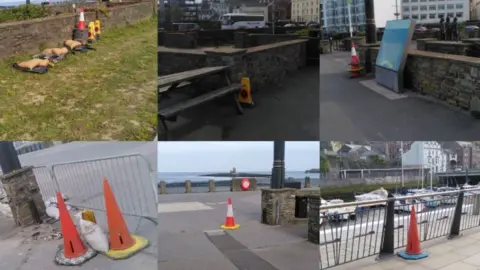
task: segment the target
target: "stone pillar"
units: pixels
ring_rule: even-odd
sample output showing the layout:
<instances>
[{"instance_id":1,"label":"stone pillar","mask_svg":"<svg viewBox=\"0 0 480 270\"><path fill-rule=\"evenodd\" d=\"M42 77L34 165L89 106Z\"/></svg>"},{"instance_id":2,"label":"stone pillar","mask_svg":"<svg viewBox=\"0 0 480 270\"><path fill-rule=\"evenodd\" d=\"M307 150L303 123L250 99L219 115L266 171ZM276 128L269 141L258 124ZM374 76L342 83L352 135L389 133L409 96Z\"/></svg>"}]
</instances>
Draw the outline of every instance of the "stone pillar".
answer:
<instances>
[{"instance_id":1,"label":"stone pillar","mask_svg":"<svg viewBox=\"0 0 480 270\"><path fill-rule=\"evenodd\" d=\"M41 223L48 218L44 202L32 167L25 167L21 169L1 176L0 179L3 185L15 223L19 226L27 226Z\"/></svg>"},{"instance_id":2,"label":"stone pillar","mask_svg":"<svg viewBox=\"0 0 480 270\"><path fill-rule=\"evenodd\" d=\"M190 180L186 180L185 183L185 193L191 193L191 182Z\"/></svg>"},{"instance_id":3,"label":"stone pillar","mask_svg":"<svg viewBox=\"0 0 480 270\"><path fill-rule=\"evenodd\" d=\"M262 216L261 223L268 225L279 225L285 222L289 222L295 218L295 189L289 188L284 188L280 189L261 189L261 202Z\"/></svg>"},{"instance_id":4,"label":"stone pillar","mask_svg":"<svg viewBox=\"0 0 480 270\"><path fill-rule=\"evenodd\" d=\"M473 198L473 213L471 214L476 215L480 215L480 195L474 195Z\"/></svg>"},{"instance_id":5,"label":"stone pillar","mask_svg":"<svg viewBox=\"0 0 480 270\"><path fill-rule=\"evenodd\" d=\"M208 185L209 183L209 192L215 192L215 181L212 179L210 179Z\"/></svg>"},{"instance_id":6,"label":"stone pillar","mask_svg":"<svg viewBox=\"0 0 480 270\"><path fill-rule=\"evenodd\" d=\"M159 194L164 194L168 193L166 191L166 183L165 181L161 181L160 184Z\"/></svg>"},{"instance_id":7,"label":"stone pillar","mask_svg":"<svg viewBox=\"0 0 480 270\"><path fill-rule=\"evenodd\" d=\"M319 214L320 204L321 200L319 195L309 195L308 198L308 241L309 241L315 244L319 244L320 242L320 234L319 236L320 228L320 218Z\"/></svg>"},{"instance_id":8,"label":"stone pillar","mask_svg":"<svg viewBox=\"0 0 480 270\"><path fill-rule=\"evenodd\" d=\"M310 177L306 176L308 177L305 177L304 188L311 188L311 181Z\"/></svg>"}]
</instances>

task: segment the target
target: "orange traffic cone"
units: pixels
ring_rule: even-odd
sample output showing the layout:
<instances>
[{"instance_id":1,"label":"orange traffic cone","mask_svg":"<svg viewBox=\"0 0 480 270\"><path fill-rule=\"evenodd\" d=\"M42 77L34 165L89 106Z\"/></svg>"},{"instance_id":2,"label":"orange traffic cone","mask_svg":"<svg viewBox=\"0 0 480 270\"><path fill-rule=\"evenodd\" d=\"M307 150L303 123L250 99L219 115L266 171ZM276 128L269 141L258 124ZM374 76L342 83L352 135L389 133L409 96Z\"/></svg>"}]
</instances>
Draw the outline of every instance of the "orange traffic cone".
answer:
<instances>
[{"instance_id":1,"label":"orange traffic cone","mask_svg":"<svg viewBox=\"0 0 480 270\"><path fill-rule=\"evenodd\" d=\"M420 238L418 229L417 224L416 215L414 206L413 205L411 211L409 228L407 238L407 245L405 250L398 252L398 255L403 258L409 260L415 260L422 259L428 257L428 253L422 252L420 244Z\"/></svg>"},{"instance_id":2,"label":"orange traffic cone","mask_svg":"<svg viewBox=\"0 0 480 270\"><path fill-rule=\"evenodd\" d=\"M79 19L77 26L77 28L75 29L82 30L86 30L85 20L84 13L84 9L82 8L80 8L80 12Z\"/></svg>"},{"instance_id":3,"label":"orange traffic cone","mask_svg":"<svg viewBox=\"0 0 480 270\"><path fill-rule=\"evenodd\" d=\"M232 201L231 198L228 198L227 213L225 221L225 224L220 226L223 229L227 229L232 230L237 229L241 226L239 224L235 224L234 218L233 211Z\"/></svg>"},{"instance_id":4,"label":"orange traffic cone","mask_svg":"<svg viewBox=\"0 0 480 270\"><path fill-rule=\"evenodd\" d=\"M61 227L61 232L63 236L63 247L58 250L55 258L55 262L62 265L79 265L85 262L96 255L96 252L92 249L86 247L82 241L78 232L68 211L62 196L60 192L57 192L57 202L59 211Z\"/></svg>"},{"instance_id":5,"label":"orange traffic cone","mask_svg":"<svg viewBox=\"0 0 480 270\"><path fill-rule=\"evenodd\" d=\"M110 250L105 255L113 259L125 259L135 254L148 246L150 241L140 236L132 234L128 231L127 225L123 217L107 179L104 178L104 191L106 211L109 234Z\"/></svg>"},{"instance_id":6,"label":"orange traffic cone","mask_svg":"<svg viewBox=\"0 0 480 270\"><path fill-rule=\"evenodd\" d=\"M110 186L107 179L104 179L104 191L106 210L109 233L110 249L115 250L123 250L129 248L134 245L134 240L129 233L128 228L122 215Z\"/></svg>"},{"instance_id":7,"label":"orange traffic cone","mask_svg":"<svg viewBox=\"0 0 480 270\"><path fill-rule=\"evenodd\" d=\"M362 76L360 72L363 70L360 66L359 63L359 59L357 55L354 42L352 40L351 45L351 60L349 72L351 73L350 78L354 78Z\"/></svg>"}]
</instances>

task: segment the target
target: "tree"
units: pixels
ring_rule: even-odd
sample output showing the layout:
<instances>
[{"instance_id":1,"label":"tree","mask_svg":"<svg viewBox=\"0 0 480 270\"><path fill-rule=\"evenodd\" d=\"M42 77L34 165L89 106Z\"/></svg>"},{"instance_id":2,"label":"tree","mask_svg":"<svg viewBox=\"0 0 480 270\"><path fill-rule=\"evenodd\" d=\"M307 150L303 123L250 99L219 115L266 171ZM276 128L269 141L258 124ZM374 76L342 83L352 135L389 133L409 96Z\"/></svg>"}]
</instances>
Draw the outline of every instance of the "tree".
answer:
<instances>
[{"instance_id":1,"label":"tree","mask_svg":"<svg viewBox=\"0 0 480 270\"><path fill-rule=\"evenodd\" d=\"M320 173L328 173L329 171L329 166L327 158L326 158L322 156L320 158Z\"/></svg>"}]
</instances>

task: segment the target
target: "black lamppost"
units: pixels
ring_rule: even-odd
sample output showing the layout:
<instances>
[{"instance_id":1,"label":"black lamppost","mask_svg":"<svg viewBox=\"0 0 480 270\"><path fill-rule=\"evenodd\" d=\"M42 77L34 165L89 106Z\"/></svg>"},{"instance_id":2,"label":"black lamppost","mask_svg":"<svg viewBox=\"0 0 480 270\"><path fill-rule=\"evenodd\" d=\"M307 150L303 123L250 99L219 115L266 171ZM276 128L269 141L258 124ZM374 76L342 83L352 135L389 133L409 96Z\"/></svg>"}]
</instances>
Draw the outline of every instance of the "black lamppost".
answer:
<instances>
[{"instance_id":1,"label":"black lamppost","mask_svg":"<svg viewBox=\"0 0 480 270\"><path fill-rule=\"evenodd\" d=\"M3 174L7 174L20 169L22 168L19 160L18 157L17 153L13 144L13 142L9 141L1 141L0 144L0 166L3 172Z\"/></svg>"},{"instance_id":2,"label":"black lamppost","mask_svg":"<svg viewBox=\"0 0 480 270\"><path fill-rule=\"evenodd\" d=\"M284 160L285 152L285 141L274 141L274 159L272 171L271 182L271 188L274 189L280 189L284 187L285 169L285 164Z\"/></svg>"},{"instance_id":3,"label":"black lamppost","mask_svg":"<svg viewBox=\"0 0 480 270\"><path fill-rule=\"evenodd\" d=\"M364 0L365 2L365 6L366 26L366 43L369 44L376 43L376 28L375 21L374 4L374 0Z\"/></svg>"}]
</instances>

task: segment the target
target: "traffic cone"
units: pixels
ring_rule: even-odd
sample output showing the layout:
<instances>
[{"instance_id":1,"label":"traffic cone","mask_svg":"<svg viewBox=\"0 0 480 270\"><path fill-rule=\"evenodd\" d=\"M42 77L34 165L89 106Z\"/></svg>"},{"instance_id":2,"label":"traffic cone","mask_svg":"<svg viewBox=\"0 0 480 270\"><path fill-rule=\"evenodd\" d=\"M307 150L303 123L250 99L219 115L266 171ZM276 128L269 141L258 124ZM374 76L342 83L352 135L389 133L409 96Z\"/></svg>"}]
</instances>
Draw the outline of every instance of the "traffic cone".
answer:
<instances>
[{"instance_id":1,"label":"traffic cone","mask_svg":"<svg viewBox=\"0 0 480 270\"><path fill-rule=\"evenodd\" d=\"M232 198L228 198L227 213L224 225L221 225L220 227L221 229L232 230L237 229L241 226L239 224L235 224L233 212L232 200L230 199Z\"/></svg>"},{"instance_id":2,"label":"traffic cone","mask_svg":"<svg viewBox=\"0 0 480 270\"><path fill-rule=\"evenodd\" d=\"M68 211L62 196L60 192L57 192L57 203L59 211L61 228L61 232L63 237L63 246L60 247L56 254L55 259L55 263L62 265L80 265L92 258L97 254L95 250L85 246L81 239L79 234Z\"/></svg>"},{"instance_id":3,"label":"traffic cone","mask_svg":"<svg viewBox=\"0 0 480 270\"><path fill-rule=\"evenodd\" d=\"M84 13L84 9L82 8L80 8L80 12L79 19L76 29L81 30L86 30L85 20Z\"/></svg>"},{"instance_id":4,"label":"traffic cone","mask_svg":"<svg viewBox=\"0 0 480 270\"><path fill-rule=\"evenodd\" d=\"M401 258L408 260L417 260L422 259L428 257L428 253L422 252L420 244L420 238L418 229L417 224L416 215L414 206L412 206L410 217L410 221L408 233L407 238L407 245L405 251L399 251L398 254Z\"/></svg>"},{"instance_id":5,"label":"traffic cone","mask_svg":"<svg viewBox=\"0 0 480 270\"><path fill-rule=\"evenodd\" d=\"M104 178L104 192L106 211L109 234L110 250L105 255L113 259L125 259L133 255L147 247L149 245L149 241L142 237L129 233L127 225L123 217L107 179Z\"/></svg>"},{"instance_id":6,"label":"traffic cone","mask_svg":"<svg viewBox=\"0 0 480 270\"><path fill-rule=\"evenodd\" d=\"M354 78L362 76L360 72L364 69L360 67L359 63L359 59L357 55L354 42L352 40L351 45L351 60L349 72L351 73L350 78Z\"/></svg>"},{"instance_id":7,"label":"traffic cone","mask_svg":"<svg viewBox=\"0 0 480 270\"><path fill-rule=\"evenodd\" d=\"M88 42L90 43L94 43L96 41L95 36L95 27L94 22L89 22L88 27Z\"/></svg>"}]
</instances>

